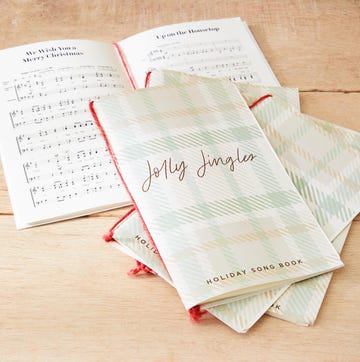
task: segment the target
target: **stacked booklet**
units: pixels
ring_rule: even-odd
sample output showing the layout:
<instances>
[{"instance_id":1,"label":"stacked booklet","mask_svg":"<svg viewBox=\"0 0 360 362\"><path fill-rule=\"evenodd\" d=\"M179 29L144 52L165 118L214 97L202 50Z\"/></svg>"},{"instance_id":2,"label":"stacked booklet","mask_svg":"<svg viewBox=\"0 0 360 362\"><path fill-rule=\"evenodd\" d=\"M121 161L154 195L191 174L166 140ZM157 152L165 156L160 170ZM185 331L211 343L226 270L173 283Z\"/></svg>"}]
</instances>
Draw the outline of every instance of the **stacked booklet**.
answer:
<instances>
[{"instance_id":1,"label":"stacked booklet","mask_svg":"<svg viewBox=\"0 0 360 362\"><path fill-rule=\"evenodd\" d=\"M302 324L311 324L315 319L333 270L341 266L339 255L348 223L359 213L360 190L356 181L360 173L359 134L300 113L294 91L277 87L259 87L232 83L227 80L201 78L170 71L153 72L150 77L150 88L104 98L91 104L91 110L121 179L134 204L134 209L116 224L108 235L119 249L134 257L150 271L156 272L175 287L186 309L192 313L206 310L239 332L247 331L270 307L269 313ZM338 162L352 155L357 157L350 165ZM290 312L296 300L298 314ZM310 302L310 311L300 308ZM298 300L296 295L305 290Z\"/></svg>"},{"instance_id":2,"label":"stacked booklet","mask_svg":"<svg viewBox=\"0 0 360 362\"><path fill-rule=\"evenodd\" d=\"M156 274L175 287L186 310L197 320L206 311L239 332L245 332L265 313L302 325L314 324L333 271L343 265L339 257L352 221L360 209L360 138L358 133L301 113L298 90L281 87L246 24L239 18L182 23L152 29L112 44L87 40L61 40L36 43L0 51L0 117L0 154L17 227L25 228L131 204L131 210L112 227L106 238L116 247L137 260L137 267L132 273L143 271Z\"/></svg>"}]
</instances>

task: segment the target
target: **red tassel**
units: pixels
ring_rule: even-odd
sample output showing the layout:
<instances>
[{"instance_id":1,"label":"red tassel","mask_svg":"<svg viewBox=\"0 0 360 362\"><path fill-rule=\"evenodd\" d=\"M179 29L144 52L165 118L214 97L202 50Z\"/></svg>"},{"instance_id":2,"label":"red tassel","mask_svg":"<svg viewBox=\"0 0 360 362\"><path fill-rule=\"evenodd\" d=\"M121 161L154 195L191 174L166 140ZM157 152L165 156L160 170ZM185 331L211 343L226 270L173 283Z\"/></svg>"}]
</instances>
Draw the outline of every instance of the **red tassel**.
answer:
<instances>
[{"instance_id":1,"label":"red tassel","mask_svg":"<svg viewBox=\"0 0 360 362\"><path fill-rule=\"evenodd\" d=\"M110 242L114 241L113 236L113 234L111 230L109 233L103 235L103 240L106 242Z\"/></svg>"},{"instance_id":2,"label":"red tassel","mask_svg":"<svg viewBox=\"0 0 360 362\"><path fill-rule=\"evenodd\" d=\"M272 95L271 94L267 94L261 97L250 105L249 108L251 109L257 105L264 100L270 97L272 97Z\"/></svg>"},{"instance_id":3,"label":"red tassel","mask_svg":"<svg viewBox=\"0 0 360 362\"><path fill-rule=\"evenodd\" d=\"M205 310L200 310L200 306L195 306L188 310L190 317L190 318L193 322L198 323L203 315L207 313L207 311Z\"/></svg>"},{"instance_id":4,"label":"red tassel","mask_svg":"<svg viewBox=\"0 0 360 362\"><path fill-rule=\"evenodd\" d=\"M136 259L136 263L137 267L130 270L128 273L129 276L133 275L137 275L138 273L142 271L147 274L149 274L158 275L153 270L144 264L137 260Z\"/></svg>"},{"instance_id":5,"label":"red tassel","mask_svg":"<svg viewBox=\"0 0 360 362\"><path fill-rule=\"evenodd\" d=\"M124 214L111 228L108 233L103 235L103 240L107 242L110 242L115 241L113 237L114 229L122 222L131 214L135 211L135 207L132 207L129 211Z\"/></svg>"}]
</instances>

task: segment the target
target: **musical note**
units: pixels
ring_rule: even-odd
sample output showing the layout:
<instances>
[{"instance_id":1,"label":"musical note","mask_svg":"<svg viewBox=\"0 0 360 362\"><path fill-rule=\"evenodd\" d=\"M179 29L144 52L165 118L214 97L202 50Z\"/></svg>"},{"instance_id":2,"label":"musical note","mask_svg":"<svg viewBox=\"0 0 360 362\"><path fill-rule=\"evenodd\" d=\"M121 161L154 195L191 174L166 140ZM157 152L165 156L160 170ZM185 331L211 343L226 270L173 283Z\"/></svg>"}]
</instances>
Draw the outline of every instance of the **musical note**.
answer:
<instances>
[{"instance_id":1,"label":"musical note","mask_svg":"<svg viewBox=\"0 0 360 362\"><path fill-rule=\"evenodd\" d=\"M113 164L98 130L95 125L88 109L88 102L99 98L104 95L113 94L116 89L123 88L116 70L109 66L84 66L80 67L71 67L55 70L51 68L40 71L25 73L18 77L4 81L0 85L9 105L9 118L14 133L17 146L22 162L24 174L29 190L33 204L36 208L76 199L92 193L97 193L112 189L120 188L120 183ZM61 100L57 98L61 93Z\"/></svg>"},{"instance_id":2,"label":"musical note","mask_svg":"<svg viewBox=\"0 0 360 362\"><path fill-rule=\"evenodd\" d=\"M248 57L243 51L243 47L241 43L238 39L226 39L228 40L203 42L188 44L179 44L169 45L165 48L152 49L147 53L146 57L152 68L168 68L210 77L226 77L240 81L245 81L256 82L260 80L257 73L252 69L253 67Z\"/></svg>"},{"instance_id":3,"label":"musical note","mask_svg":"<svg viewBox=\"0 0 360 362\"><path fill-rule=\"evenodd\" d=\"M9 81L3 83L3 90L9 95L8 99L16 99L19 103L30 100L41 99L54 95L75 92L84 89L96 89L100 83L103 87L106 83L108 88L123 88L119 81L119 76L114 68L107 66L102 66L98 67L92 66L86 66L75 68L69 67L55 70L51 68L42 71L25 74L20 78L15 78L11 81L12 87Z\"/></svg>"}]
</instances>

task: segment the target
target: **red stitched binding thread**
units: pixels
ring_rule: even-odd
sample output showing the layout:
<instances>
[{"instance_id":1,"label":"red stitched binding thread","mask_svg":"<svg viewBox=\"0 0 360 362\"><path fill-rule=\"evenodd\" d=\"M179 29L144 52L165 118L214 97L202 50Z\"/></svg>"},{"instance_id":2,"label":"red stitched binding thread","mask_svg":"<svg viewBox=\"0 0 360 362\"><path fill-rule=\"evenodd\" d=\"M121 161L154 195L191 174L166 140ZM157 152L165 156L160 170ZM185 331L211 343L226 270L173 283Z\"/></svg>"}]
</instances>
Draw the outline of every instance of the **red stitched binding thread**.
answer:
<instances>
[{"instance_id":1,"label":"red stitched binding thread","mask_svg":"<svg viewBox=\"0 0 360 362\"><path fill-rule=\"evenodd\" d=\"M190 318L192 321L198 323L203 315L207 313L207 311L205 310L200 310L200 305L199 307L198 305L193 307L187 312L189 312Z\"/></svg>"},{"instance_id":2,"label":"red stitched binding thread","mask_svg":"<svg viewBox=\"0 0 360 362\"><path fill-rule=\"evenodd\" d=\"M108 233L103 235L103 240L106 242L112 242L114 241L113 237L113 233L109 231Z\"/></svg>"},{"instance_id":3,"label":"red stitched binding thread","mask_svg":"<svg viewBox=\"0 0 360 362\"><path fill-rule=\"evenodd\" d=\"M126 73L134 90L136 89L135 82L132 75L131 74L128 68L127 64L125 60L125 58L120 47L118 43L114 42L112 43L116 50L117 50L118 54L119 55Z\"/></svg>"},{"instance_id":4,"label":"red stitched binding thread","mask_svg":"<svg viewBox=\"0 0 360 362\"><path fill-rule=\"evenodd\" d=\"M142 271L147 274L149 274L158 275L153 270L144 264L137 260L135 260L137 265L136 268L131 269L128 273L129 276L137 275L138 273Z\"/></svg>"},{"instance_id":5,"label":"red stitched binding thread","mask_svg":"<svg viewBox=\"0 0 360 362\"><path fill-rule=\"evenodd\" d=\"M103 240L107 242L111 242L115 241L113 238L113 233L115 228L132 213L135 211L135 207L132 207L128 212L121 217L120 218L111 228L108 232L108 233L103 235Z\"/></svg>"},{"instance_id":6,"label":"red stitched binding thread","mask_svg":"<svg viewBox=\"0 0 360 362\"><path fill-rule=\"evenodd\" d=\"M251 109L257 105L264 100L270 97L272 97L272 95L271 94L267 94L261 97L250 105L249 108Z\"/></svg>"},{"instance_id":7,"label":"red stitched binding thread","mask_svg":"<svg viewBox=\"0 0 360 362\"><path fill-rule=\"evenodd\" d=\"M149 84L150 78L152 72L150 71L149 70L146 74L144 87L147 88Z\"/></svg>"},{"instance_id":8,"label":"red stitched binding thread","mask_svg":"<svg viewBox=\"0 0 360 362\"><path fill-rule=\"evenodd\" d=\"M94 120L94 121L98 128L105 142L107 148L114 164L118 174L124 186L126 191L130 197L133 204L137 211L143 226L148 236L150 241L154 247L158 252L158 250L154 241L141 214L131 193L121 173L117 163L115 155L112 149L104 130L103 129L97 116L94 106L94 102L92 100L89 104L89 108ZM161 257L159 251L158 254L166 270L167 270L166 266Z\"/></svg>"}]
</instances>

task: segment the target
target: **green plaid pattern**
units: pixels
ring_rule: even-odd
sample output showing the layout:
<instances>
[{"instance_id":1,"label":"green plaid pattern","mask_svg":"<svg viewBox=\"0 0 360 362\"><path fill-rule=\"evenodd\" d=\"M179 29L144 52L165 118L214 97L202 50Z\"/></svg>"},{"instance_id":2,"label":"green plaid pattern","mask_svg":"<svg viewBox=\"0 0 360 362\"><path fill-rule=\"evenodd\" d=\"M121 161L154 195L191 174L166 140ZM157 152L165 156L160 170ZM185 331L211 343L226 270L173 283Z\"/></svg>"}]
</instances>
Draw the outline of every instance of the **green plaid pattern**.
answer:
<instances>
[{"instance_id":1,"label":"green plaid pattern","mask_svg":"<svg viewBox=\"0 0 360 362\"><path fill-rule=\"evenodd\" d=\"M330 244L279 162L252 114L234 86L224 81L207 81L200 84L180 85L176 87L153 88L107 98L95 103L95 108L115 155L124 179L156 244L186 308L234 293L238 295L261 289L273 282L274 285L306 278L341 266L340 258ZM231 172L224 166L210 168L206 177L200 179L196 174L194 164L199 164L199 149L214 157L233 155L237 147L240 154L256 155L255 161L236 165L236 172ZM143 192L142 187L149 174L146 163L159 167L170 157L174 163L184 160L189 163L188 174L181 183L174 179L157 178L148 192ZM230 130L244 135L241 143L222 136ZM287 261L300 259L305 261L295 267L285 268L277 266ZM246 277L220 279L240 269L246 270ZM261 273L250 271L252 267L265 266L273 264L277 267ZM213 136L208 138L209 131Z\"/></svg>"},{"instance_id":2,"label":"green plaid pattern","mask_svg":"<svg viewBox=\"0 0 360 362\"><path fill-rule=\"evenodd\" d=\"M306 326L312 325L314 324L332 277L332 273L326 273L319 276L300 282L292 284L273 304L271 308L266 313L270 315L299 325ZM350 228L350 226L348 226L336 237L332 243L337 252L340 254Z\"/></svg>"},{"instance_id":3,"label":"green plaid pattern","mask_svg":"<svg viewBox=\"0 0 360 362\"><path fill-rule=\"evenodd\" d=\"M331 279L331 273L300 282L292 285L273 306L269 309L268 314L302 325L310 325L314 323L329 284ZM331 189L326 196L321 195L323 189L327 189L328 185L334 185L334 180L341 180L347 177L337 162L336 156L329 166L332 170L324 179L322 174L306 174L301 167L292 167L290 161L292 156L285 152L278 153L280 160L288 163L288 171L298 189L319 222L324 226L324 217L318 217L328 213L330 220L332 209L328 211L326 207L327 203L321 202L325 197L338 197L336 193L332 194ZM263 87L244 84L235 84L242 93L249 105L268 92L274 96L266 102L272 104L274 97L288 113L294 116L292 108L299 109L295 99L294 90L278 87ZM330 133L337 136L333 137L330 136L325 144L325 148L330 147L340 142L341 147L335 147L339 152L338 156L341 160L341 153L350 148L357 153L359 142L358 143L359 134L350 130L301 114L297 124L305 123L304 128L311 129L305 124L314 122L319 124ZM347 199L350 200L355 196L353 206L355 206L354 212L344 221L342 220L325 230L338 253L340 253L349 230L349 225L339 234L345 224L349 223L357 212L356 206L357 198L356 193L360 189L356 187L350 192L353 196ZM260 124L266 135L272 139L273 148L284 150L286 143L295 150L302 147L291 139L276 137L271 137L282 130L282 123L271 122L270 114L262 116ZM177 84L179 82L201 82L203 78L191 76L183 73L170 71L154 71L151 78L151 85ZM317 143L316 133L308 132L307 151L312 155L316 154L316 150L311 147ZM315 157L312 164L315 169L318 162ZM359 166L355 166L355 173L359 176ZM336 203L343 203L345 200L337 199ZM260 105L253 110L258 117L257 111ZM319 191L319 182L323 182L323 185ZM272 123L271 128L267 128L268 122ZM338 178L332 177L335 172ZM334 234L339 235L333 240ZM304 155L304 149L299 153ZM354 159L359 160L358 154ZM305 117L305 122L300 118ZM289 120L291 127L293 123Z\"/></svg>"},{"instance_id":4,"label":"green plaid pattern","mask_svg":"<svg viewBox=\"0 0 360 362\"><path fill-rule=\"evenodd\" d=\"M244 83L233 83L238 88L248 105L250 105L264 95L268 93L274 95L283 102L299 111L300 111L300 105L298 89L274 86L263 86ZM203 77L191 75L182 72L169 70L153 70L149 79L149 86L153 87L160 86L175 87L179 84L186 84L201 83L209 79Z\"/></svg>"},{"instance_id":5,"label":"green plaid pattern","mask_svg":"<svg viewBox=\"0 0 360 362\"><path fill-rule=\"evenodd\" d=\"M334 248L340 253L348 232L347 226L360 210L360 134L355 132L309 116L291 111L279 100L275 98L264 102L253 109L254 114L300 193L310 208L329 239L333 241ZM332 273L294 284L275 302L268 314L302 325L310 325L314 323L331 279Z\"/></svg>"},{"instance_id":6,"label":"green plaid pattern","mask_svg":"<svg viewBox=\"0 0 360 362\"><path fill-rule=\"evenodd\" d=\"M172 285L171 279L159 256L154 250L150 241L144 229L138 213L134 211L118 224L114 230L113 237L115 241L112 245L116 248L124 253L148 266L167 282ZM266 291L253 296L236 301L212 307L203 308L220 320L239 333L245 333L266 311L269 306L283 293L287 286Z\"/></svg>"},{"instance_id":7,"label":"green plaid pattern","mask_svg":"<svg viewBox=\"0 0 360 362\"><path fill-rule=\"evenodd\" d=\"M294 112L281 101L275 98L265 100L252 110L256 118L295 185L308 205L329 239L333 240L349 223L360 212L360 133L340 127L304 114Z\"/></svg>"}]
</instances>

